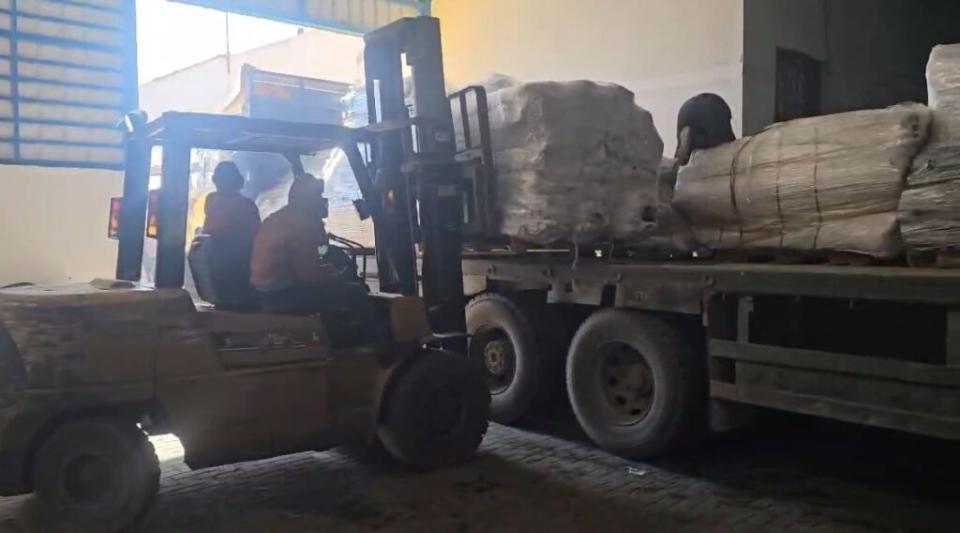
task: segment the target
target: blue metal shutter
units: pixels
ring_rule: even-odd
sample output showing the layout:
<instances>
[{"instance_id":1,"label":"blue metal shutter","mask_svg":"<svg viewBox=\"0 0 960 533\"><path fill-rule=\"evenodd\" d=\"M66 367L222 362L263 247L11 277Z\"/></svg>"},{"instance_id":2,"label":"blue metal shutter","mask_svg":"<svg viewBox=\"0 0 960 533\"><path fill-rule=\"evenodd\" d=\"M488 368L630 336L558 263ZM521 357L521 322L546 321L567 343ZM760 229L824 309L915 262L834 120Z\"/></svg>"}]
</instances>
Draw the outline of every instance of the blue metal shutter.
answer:
<instances>
[{"instance_id":1,"label":"blue metal shutter","mask_svg":"<svg viewBox=\"0 0 960 533\"><path fill-rule=\"evenodd\" d=\"M401 18L429 14L430 8L430 0L173 0L178 2L192 4L242 14L301 25L354 33L364 33L382 26Z\"/></svg>"},{"instance_id":2,"label":"blue metal shutter","mask_svg":"<svg viewBox=\"0 0 960 533\"><path fill-rule=\"evenodd\" d=\"M137 80L134 0L0 0L0 163L119 169L123 166L123 137L115 125L123 112L137 107Z\"/></svg>"}]
</instances>

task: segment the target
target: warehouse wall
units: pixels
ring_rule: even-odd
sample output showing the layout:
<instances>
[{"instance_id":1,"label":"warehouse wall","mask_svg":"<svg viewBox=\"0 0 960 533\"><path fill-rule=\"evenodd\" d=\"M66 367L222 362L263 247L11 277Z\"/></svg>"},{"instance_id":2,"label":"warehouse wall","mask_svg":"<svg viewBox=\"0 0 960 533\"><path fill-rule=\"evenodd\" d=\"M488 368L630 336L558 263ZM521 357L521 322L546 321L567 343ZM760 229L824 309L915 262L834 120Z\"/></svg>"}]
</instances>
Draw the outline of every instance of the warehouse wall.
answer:
<instances>
[{"instance_id":1,"label":"warehouse wall","mask_svg":"<svg viewBox=\"0 0 960 533\"><path fill-rule=\"evenodd\" d=\"M748 103L744 108L743 127L745 133L752 134L773 122L775 114L776 66L777 47L781 47L805 53L819 60L825 60L827 41L824 26L826 0L744 0L744 13L743 100Z\"/></svg>"},{"instance_id":2,"label":"warehouse wall","mask_svg":"<svg viewBox=\"0 0 960 533\"><path fill-rule=\"evenodd\" d=\"M824 82L825 112L835 112L853 109L882 107L905 101L926 102L925 68L933 45L960 42L960 2L953 0L829 0L827 18L829 41L827 72Z\"/></svg>"},{"instance_id":3,"label":"warehouse wall","mask_svg":"<svg viewBox=\"0 0 960 533\"><path fill-rule=\"evenodd\" d=\"M480 82L494 73L503 73L526 81L588 79L622 84L636 93L638 103L652 111L668 153L672 155L675 145L676 113L685 99L699 92L718 92L730 102L738 126L742 105L741 65L743 25L742 0L606 0L600 3L577 0L433 0L433 14L441 18L447 79L458 86Z\"/></svg>"},{"instance_id":4,"label":"warehouse wall","mask_svg":"<svg viewBox=\"0 0 960 533\"><path fill-rule=\"evenodd\" d=\"M23 281L42 282L88 281L96 277L108 277L114 274L117 245L106 237L110 196L120 196L123 176L118 172L94 170L15 166L1 166L0 171L0 192L3 207L0 211L0 285Z\"/></svg>"},{"instance_id":5,"label":"warehouse wall","mask_svg":"<svg viewBox=\"0 0 960 533\"><path fill-rule=\"evenodd\" d=\"M824 62L822 76L822 113L832 113L868 108L879 108L905 101L926 101L925 67L931 48L937 43L960 42L960 3L953 0L776 0L744 0L744 101L749 102L744 117L744 130L752 134L774 120L776 77L776 48L781 47L802 52Z\"/></svg>"}]
</instances>

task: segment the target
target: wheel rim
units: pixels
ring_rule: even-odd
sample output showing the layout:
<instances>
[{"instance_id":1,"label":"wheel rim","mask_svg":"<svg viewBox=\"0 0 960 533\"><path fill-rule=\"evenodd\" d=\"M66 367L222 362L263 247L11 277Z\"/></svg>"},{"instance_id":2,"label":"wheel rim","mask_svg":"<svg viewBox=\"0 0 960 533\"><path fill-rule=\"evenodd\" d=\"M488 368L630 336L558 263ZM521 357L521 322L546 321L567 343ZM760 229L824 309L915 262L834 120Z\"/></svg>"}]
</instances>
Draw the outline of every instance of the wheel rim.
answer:
<instances>
[{"instance_id":1,"label":"wheel rim","mask_svg":"<svg viewBox=\"0 0 960 533\"><path fill-rule=\"evenodd\" d=\"M509 336L501 329L491 329L474 336L474 347L473 351L481 360L487 384L491 394L500 394L507 390L513 382L516 374L516 354Z\"/></svg>"},{"instance_id":2,"label":"wheel rim","mask_svg":"<svg viewBox=\"0 0 960 533\"><path fill-rule=\"evenodd\" d=\"M601 390L601 400L611 422L621 426L629 426L637 424L648 415L654 400L655 385L653 373L642 354L634 348L622 343L608 343L600 347L596 376Z\"/></svg>"},{"instance_id":3,"label":"wheel rim","mask_svg":"<svg viewBox=\"0 0 960 533\"><path fill-rule=\"evenodd\" d=\"M98 507L108 503L114 499L119 489L119 479L117 470L114 465L100 457L89 454L84 454L73 458L64 465L62 472L62 492L70 505L81 507Z\"/></svg>"}]
</instances>

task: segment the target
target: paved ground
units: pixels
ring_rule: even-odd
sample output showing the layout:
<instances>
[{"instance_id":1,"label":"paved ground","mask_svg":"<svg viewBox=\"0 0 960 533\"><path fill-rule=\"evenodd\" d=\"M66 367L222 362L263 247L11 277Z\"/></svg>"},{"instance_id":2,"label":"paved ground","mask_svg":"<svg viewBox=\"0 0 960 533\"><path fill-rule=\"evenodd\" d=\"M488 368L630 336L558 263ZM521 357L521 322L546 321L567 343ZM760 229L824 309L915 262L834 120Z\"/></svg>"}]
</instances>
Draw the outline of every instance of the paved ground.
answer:
<instances>
[{"instance_id":1,"label":"paved ground","mask_svg":"<svg viewBox=\"0 0 960 533\"><path fill-rule=\"evenodd\" d=\"M182 452L176 439L161 438L154 441L163 464L161 501L142 528L147 533L176 531L225 533L343 531L477 532L684 531L956 531L960 516L954 448L940 442L889 433L783 417L757 431L713 441L700 452L649 463L636 463L613 457L586 445L567 417L521 429L493 426L476 462L445 472L413 473L385 462L360 458L337 451L304 454L195 472L188 471L179 459ZM0 533L54 530L32 526L32 500L28 497L0 500Z\"/></svg>"}]
</instances>

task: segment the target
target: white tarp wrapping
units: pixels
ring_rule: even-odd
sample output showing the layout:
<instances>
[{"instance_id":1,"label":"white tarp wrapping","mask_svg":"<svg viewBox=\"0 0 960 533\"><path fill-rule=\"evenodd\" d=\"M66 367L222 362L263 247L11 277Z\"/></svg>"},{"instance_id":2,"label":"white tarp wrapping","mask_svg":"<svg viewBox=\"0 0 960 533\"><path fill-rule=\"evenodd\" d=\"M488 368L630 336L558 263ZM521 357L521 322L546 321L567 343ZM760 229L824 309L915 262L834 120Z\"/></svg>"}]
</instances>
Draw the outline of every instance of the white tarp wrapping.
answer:
<instances>
[{"instance_id":1,"label":"white tarp wrapping","mask_svg":"<svg viewBox=\"0 0 960 533\"><path fill-rule=\"evenodd\" d=\"M861 111L797 120L771 126L755 136L694 154L690 164L680 169L673 205L690 220L695 239L700 245L714 249L812 253L833 251L854 252L887 259L901 253L902 246L897 219L897 208L910 163L929 135L929 110L922 105L905 105L882 110Z\"/></svg>"},{"instance_id":2,"label":"white tarp wrapping","mask_svg":"<svg viewBox=\"0 0 960 533\"><path fill-rule=\"evenodd\" d=\"M960 44L936 46L933 50L928 64L927 73L929 105L934 111L933 140L949 140L960 141Z\"/></svg>"},{"instance_id":3,"label":"white tarp wrapping","mask_svg":"<svg viewBox=\"0 0 960 533\"><path fill-rule=\"evenodd\" d=\"M623 87L586 81L527 83L501 89L489 95L490 123L497 173L497 196L501 230L504 235L543 245L559 242L587 243L610 239L629 240L638 238L655 223L652 219L656 201L656 181L664 145L654 126L651 114L635 104L633 94Z\"/></svg>"},{"instance_id":4,"label":"white tarp wrapping","mask_svg":"<svg viewBox=\"0 0 960 533\"><path fill-rule=\"evenodd\" d=\"M901 219L903 239L910 248L925 251L960 251L960 44L935 47L931 55L927 71L929 100L933 113L933 124L930 144L917 158L901 202Z\"/></svg>"}]
</instances>

